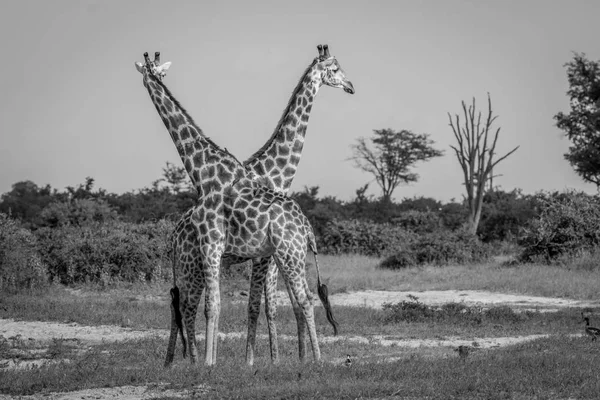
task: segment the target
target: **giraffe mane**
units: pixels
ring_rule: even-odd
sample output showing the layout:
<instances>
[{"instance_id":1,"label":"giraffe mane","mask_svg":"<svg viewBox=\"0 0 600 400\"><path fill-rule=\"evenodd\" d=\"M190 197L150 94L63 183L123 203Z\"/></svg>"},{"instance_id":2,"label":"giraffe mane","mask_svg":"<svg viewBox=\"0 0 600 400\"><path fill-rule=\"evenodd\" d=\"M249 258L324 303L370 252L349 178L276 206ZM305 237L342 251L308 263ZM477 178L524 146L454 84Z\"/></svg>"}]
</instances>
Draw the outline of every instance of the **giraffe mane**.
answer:
<instances>
[{"instance_id":1,"label":"giraffe mane","mask_svg":"<svg viewBox=\"0 0 600 400\"><path fill-rule=\"evenodd\" d=\"M313 61L305 70L298 82L296 86L291 95L287 105L284 110L271 136L264 145L243 163L244 166L246 166L254 161L269 148L275 139L280 130L283 123L285 117L289 112L296 95L302 86L304 78L310 69L321 60L317 57Z\"/></svg>"},{"instance_id":2,"label":"giraffe mane","mask_svg":"<svg viewBox=\"0 0 600 400\"><path fill-rule=\"evenodd\" d=\"M187 111L179 102L173 95L163 82L154 76L153 74L149 73L148 75L155 83L160 85L164 89L166 94L168 95L170 99L181 111L184 115L190 122L199 135L203 137L208 143L210 145L214 147L218 150L226 154L235 160L241 167L245 169L244 164L240 161L230 152L225 148L223 148L218 145L200 129L191 116Z\"/></svg>"}]
</instances>

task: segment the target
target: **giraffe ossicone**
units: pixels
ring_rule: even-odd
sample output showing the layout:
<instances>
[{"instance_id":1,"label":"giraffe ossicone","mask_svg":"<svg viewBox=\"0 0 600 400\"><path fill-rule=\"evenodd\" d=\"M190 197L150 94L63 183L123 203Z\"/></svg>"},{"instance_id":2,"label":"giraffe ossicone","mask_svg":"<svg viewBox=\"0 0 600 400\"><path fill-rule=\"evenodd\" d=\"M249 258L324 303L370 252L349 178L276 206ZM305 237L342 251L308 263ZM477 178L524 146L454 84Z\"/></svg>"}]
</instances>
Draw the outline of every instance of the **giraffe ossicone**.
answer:
<instances>
[{"instance_id":1,"label":"giraffe ossicone","mask_svg":"<svg viewBox=\"0 0 600 400\"><path fill-rule=\"evenodd\" d=\"M150 62L148 55L148 53L144 53L145 65L140 62L135 62L136 69L143 74L144 67L150 68L153 70L152 72L157 78L161 80L165 77L168 70L172 64L172 62L166 62L160 65L160 52L155 52L155 58L153 62Z\"/></svg>"}]
</instances>

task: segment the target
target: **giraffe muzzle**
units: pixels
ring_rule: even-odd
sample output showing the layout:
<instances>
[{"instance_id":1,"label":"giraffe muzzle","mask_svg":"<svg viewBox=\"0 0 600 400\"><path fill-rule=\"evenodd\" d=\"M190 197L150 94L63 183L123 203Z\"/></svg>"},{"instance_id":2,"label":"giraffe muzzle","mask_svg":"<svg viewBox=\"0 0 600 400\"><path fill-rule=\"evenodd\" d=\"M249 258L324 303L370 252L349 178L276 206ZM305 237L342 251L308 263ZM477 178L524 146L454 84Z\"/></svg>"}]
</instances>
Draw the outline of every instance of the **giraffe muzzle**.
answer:
<instances>
[{"instance_id":1,"label":"giraffe muzzle","mask_svg":"<svg viewBox=\"0 0 600 400\"><path fill-rule=\"evenodd\" d=\"M343 90L348 93L350 94L354 94L355 92L353 85L350 81L346 81L344 82L343 83Z\"/></svg>"}]
</instances>

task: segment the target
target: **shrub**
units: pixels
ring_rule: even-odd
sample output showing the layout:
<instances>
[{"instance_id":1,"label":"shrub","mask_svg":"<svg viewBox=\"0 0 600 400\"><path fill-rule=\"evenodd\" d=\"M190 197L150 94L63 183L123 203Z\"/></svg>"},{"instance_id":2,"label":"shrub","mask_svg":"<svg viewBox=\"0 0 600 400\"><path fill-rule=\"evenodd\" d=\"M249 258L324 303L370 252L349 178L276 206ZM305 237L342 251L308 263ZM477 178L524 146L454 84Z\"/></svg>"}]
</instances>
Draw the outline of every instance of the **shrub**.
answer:
<instances>
[{"instance_id":1,"label":"shrub","mask_svg":"<svg viewBox=\"0 0 600 400\"><path fill-rule=\"evenodd\" d=\"M407 300L402 301L395 303L384 303L382 307L383 311L383 321L387 323L410 322L408 323L425 322L441 322L455 324L466 324L478 325L484 322L505 324L521 322L529 318L531 314L525 313L517 313L507 306L497 306L486 309L474 306L469 306L463 303L451 302L438 307L427 305L419 301L417 296L409 295Z\"/></svg>"},{"instance_id":2,"label":"shrub","mask_svg":"<svg viewBox=\"0 0 600 400\"><path fill-rule=\"evenodd\" d=\"M69 225L74 225L79 226L95 222L105 222L117 219L117 214L105 201L94 199L75 199L69 202L54 202L45 207L40 214L40 218L43 226L55 227Z\"/></svg>"},{"instance_id":3,"label":"shrub","mask_svg":"<svg viewBox=\"0 0 600 400\"><path fill-rule=\"evenodd\" d=\"M540 217L530 222L519 242L524 249L520 257L521 261L529 262L534 261L542 261L549 262L565 256L575 256L587 251L591 251L600 244L600 199L596 196L588 195L582 192L568 191L570 192L547 194L538 194L537 199L540 210Z\"/></svg>"},{"instance_id":4,"label":"shrub","mask_svg":"<svg viewBox=\"0 0 600 400\"><path fill-rule=\"evenodd\" d=\"M14 290L26 288L43 287L48 283L48 278L46 272L46 267L42 262L38 250L38 244L35 236L28 230L20 227L17 222L7 216L6 214L0 213L0 291L9 290Z\"/></svg>"},{"instance_id":5,"label":"shrub","mask_svg":"<svg viewBox=\"0 0 600 400\"><path fill-rule=\"evenodd\" d=\"M167 238L174 228L173 223L162 220L156 223L135 224L116 221L108 223L92 223L81 226L70 225L53 228L41 228L36 233L39 238L42 257L47 264L50 277L55 281L67 284L77 282L92 282L107 284L114 280L137 281L145 282L169 278L171 272L169 260L167 256ZM162 267L167 264L169 268Z\"/></svg>"},{"instance_id":6,"label":"shrub","mask_svg":"<svg viewBox=\"0 0 600 400\"><path fill-rule=\"evenodd\" d=\"M429 233L440 229L442 225L442 220L437 212L409 210L402 212L398 215L392 218L393 223L407 230L417 233Z\"/></svg>"},{"instance_id":7,"label":"shrub","mask_svg":"<svg viewBox=\"0 0 600 400\"><path fill-rule=\"evenodd\" d=\"M378 267L384 268L395 269L425 264L444 265L452 263L463 263L482 262L489 258L491 254L491 247L479 241L477 237L463 230L459 230L454 232L450 231L437 232L416 236L409 245L384 259Z\"/></svg>"},{"instance_id":8,"label":"shrub","mask_svg":"<svg viewBox=\"0 0 600 400\"><path fill-rule=\"evenodd\" d=\"M407 246L412 240L415 235L400 227L395 226L391 224L379 224L367 221L351 220L333 220L327 224L323 232L319 238L319 249L323 252L329 254L337 254L348 253L361 254L369 256L380 256L393 253Z\"/></svg>"},{"instance_id":9,"label":"shrub","mask_svg":"<svg viewBox=\"0 0 600 400\"><path fill-rule=\"evenodd\" d=\"M533 219L538 217L536 209L536 200L535 196L523 195L520 189L516 189L509 192L496 190L486 193L483 200L483 205L481 218L477 232L482 241L486 242L497 241L516 241L524 226Z\"/></svg>"},{"instance_id":10,"label":"shrub","mask_svg":"<svg viewBox=\"0 0 600 400\"><path fill-rule=\"evenodd\" d=\"M422 322L433 318L435 311L433 308L419 301L417 296L412 295L408 295L408 300L404 300L396 303L385 303L381 306L384 312L384 321L389 323L406 322Z\"/></svg>"}]
</instances>

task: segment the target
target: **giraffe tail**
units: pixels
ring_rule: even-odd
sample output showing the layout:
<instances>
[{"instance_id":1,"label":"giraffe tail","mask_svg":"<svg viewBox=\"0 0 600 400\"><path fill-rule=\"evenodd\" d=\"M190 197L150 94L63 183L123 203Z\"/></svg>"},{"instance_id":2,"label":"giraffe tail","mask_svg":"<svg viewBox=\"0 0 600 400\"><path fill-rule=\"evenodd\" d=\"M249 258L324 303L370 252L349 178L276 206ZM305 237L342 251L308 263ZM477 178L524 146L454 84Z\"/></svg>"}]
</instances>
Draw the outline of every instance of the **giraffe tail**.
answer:
<instances>
[{"instance_id":1,"label":"giraffe tail","mask_svg":"<svg viewBox=\"0 0 600 400\"><path fill-rule=\"evenodd\" d=\"M170 290L172 301L172 309L174 313L174 320L176 324L178 330L183 344L183 356L185 359L186 355L187 346L186 341L183 330L182 315L179 307L180 303L179 288L176 286Z\"/></svg>"},{"instance_id":2,"label":"giraffe tail","mask_svg":"<svg viewBox=\"0 0 600 400\"><path fill-rule=\"evenodd\" d=\"M315 260L316 269L317 273L317 292L326 312L326 316L328 321L332 326L334 331L334 336L338 336L338 330L339 324L335 319L333 315L332 308L328 298L328 289L326 285L321 283L318 260L317 253L317 249L314 234L310 228L309 235L309 248L313 253Z\"/></svg>"}]
</instances>

